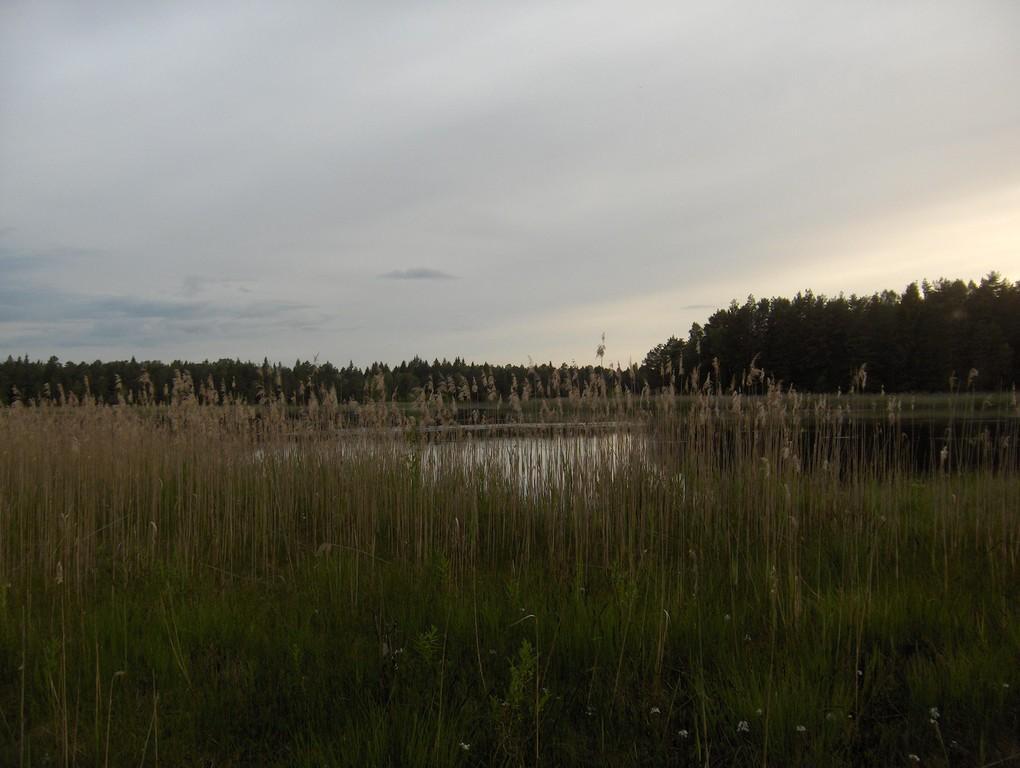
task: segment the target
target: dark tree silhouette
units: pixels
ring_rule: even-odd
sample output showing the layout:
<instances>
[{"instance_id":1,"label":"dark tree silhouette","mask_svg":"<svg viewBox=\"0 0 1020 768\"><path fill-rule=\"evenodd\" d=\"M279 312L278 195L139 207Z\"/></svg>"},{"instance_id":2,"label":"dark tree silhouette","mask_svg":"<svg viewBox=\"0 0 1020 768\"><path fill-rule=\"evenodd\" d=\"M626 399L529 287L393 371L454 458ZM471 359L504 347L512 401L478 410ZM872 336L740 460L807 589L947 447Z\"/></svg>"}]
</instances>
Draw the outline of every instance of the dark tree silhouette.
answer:
<instances>
[{"instance_id":1,"label":"dark tree silhouette","mask_svg":"<svg viewBox=\"0 0 1020 768\"><path fill-rule=\"evenodd\" d=\"M60 402L91 396L107 403L169 402L180 387L189 387L207 402L235 399L254 403L270 398L300 404L329 391L341 402L379 396L407 400L438 390L465 402L492 404L518 397L557 397L581 392L608 377L634 393L671 387L678 392L711 387L713 391L760 391L766 379L806 391L846 391L861 384L865 370L867 391L937 391L959 386L991 391L1011 387L1020 377L1020 283L1009 283L994 271L978 283L944 279L908 285L901 293L886 291L869 296L825 297L806 290L791 298L754 299L713 312L704 325L694 323L685 339L674 336L650 350L639 368L623 371L597 365L580 367L554 364L496 365L416 358L393 366L377 362L363 368L297 360L291 367L263 360L261 364L225 359L209 362L161 361L63 362L52 356L46 362L8 356L0 365L0 403L45 401Z\"/></svg>"}]
</instances>

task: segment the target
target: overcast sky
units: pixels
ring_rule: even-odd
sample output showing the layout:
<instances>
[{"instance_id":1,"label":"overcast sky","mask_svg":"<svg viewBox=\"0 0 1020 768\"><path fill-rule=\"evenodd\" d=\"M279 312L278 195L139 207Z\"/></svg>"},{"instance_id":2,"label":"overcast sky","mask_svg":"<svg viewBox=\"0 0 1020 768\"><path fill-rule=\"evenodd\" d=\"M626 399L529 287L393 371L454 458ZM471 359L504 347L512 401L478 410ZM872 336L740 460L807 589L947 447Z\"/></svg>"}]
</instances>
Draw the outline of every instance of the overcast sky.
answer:
<instances>
[{"instance_id":1,"label":"overcast sky","mask_svg":"<svg viewBox=\"0 0 1020 768\"><path fill-rule=\"evenodd\" d=\"M737 297L791 295L799 290L866 293L938 276L976 278L994 269L1020 280L1020 2L871 2L457 3L202 2L5 2L0 9L0 353L65 359L262 357L396 362L414 355L495 361L592 361L601 332L606 332L607 360L640 361L649 348Z\"/></svg>"}]
</instances>

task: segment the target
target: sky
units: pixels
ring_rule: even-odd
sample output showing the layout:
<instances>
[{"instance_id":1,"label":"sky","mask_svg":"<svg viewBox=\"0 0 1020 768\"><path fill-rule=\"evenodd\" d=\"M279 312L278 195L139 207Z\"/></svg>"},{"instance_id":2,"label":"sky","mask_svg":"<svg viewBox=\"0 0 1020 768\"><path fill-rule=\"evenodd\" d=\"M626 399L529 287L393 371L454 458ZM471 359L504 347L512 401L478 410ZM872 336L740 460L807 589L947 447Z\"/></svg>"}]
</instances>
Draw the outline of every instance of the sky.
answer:
<instances>
[{"instance_id":1,"label":"sky","mask_svg":"<svg viewBox=\"0 0 1020 768\"><path fill-rule=\"evenodd\" d=\"M1020 1L972 1L582 2L18 2L0 5L0 354L65 360L266 358L396 363L414 356L500 362L591 362L604 332L607 362L640 362L650 348L734 299L814 292L865 294L937 277L977 279L993 270L1020 281Z\"/></svg>"}]
</instances>

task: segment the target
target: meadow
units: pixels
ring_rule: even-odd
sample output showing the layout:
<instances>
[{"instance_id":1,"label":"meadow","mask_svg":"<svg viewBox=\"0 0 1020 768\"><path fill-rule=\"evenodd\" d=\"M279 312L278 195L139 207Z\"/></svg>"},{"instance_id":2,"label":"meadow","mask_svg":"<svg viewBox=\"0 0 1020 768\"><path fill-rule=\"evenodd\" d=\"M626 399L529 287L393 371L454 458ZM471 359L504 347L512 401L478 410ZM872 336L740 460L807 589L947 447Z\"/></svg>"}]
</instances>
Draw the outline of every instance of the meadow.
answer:
<instances>
[{"instance_id":1,"label":"meadow","mask_svg":"<svg viewBox=\"0 0 1020 768\"><path fill-rule=\"evenodd\" d=\"M807 395L764 386L758 394L630 392L609 378L602 385L551 400L518 395L481 409L463 406L454 387L431 389L410 405L377 398L357 405L317 392L298 405L270 396L253 404L186 391L169 405L37 400L0 408L0 765L23 766L881 765L990 766L1020 763L1020 415L1015 394Z\"/></svg>"}]
</instances>

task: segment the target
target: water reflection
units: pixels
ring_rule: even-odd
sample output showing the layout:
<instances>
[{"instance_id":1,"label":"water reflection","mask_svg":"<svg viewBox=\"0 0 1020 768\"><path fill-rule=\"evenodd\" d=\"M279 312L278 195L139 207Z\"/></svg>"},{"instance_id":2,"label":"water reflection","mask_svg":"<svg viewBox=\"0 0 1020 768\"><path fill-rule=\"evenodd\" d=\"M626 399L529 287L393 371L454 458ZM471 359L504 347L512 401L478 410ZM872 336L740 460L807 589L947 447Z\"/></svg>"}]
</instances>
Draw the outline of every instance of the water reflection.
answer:
<instances>
[{"instance_id":1,"label":"water reflection","mask_svg":"<svg viewBox=\"0 0 1020 768\"><path fill-rule=\"evenodd\" d=\"M530 495L552 488L562 488L565 483L583 477L584 482L594 484L612 480L637 462L644 466L651 466L648 440L645 436L623 431L589 434L522 435L460 439L449 441L431 441L418 448L423 473L432 478L453 465L470 473L507 478L522 491Z\"/></svg>"}]
</instances>

